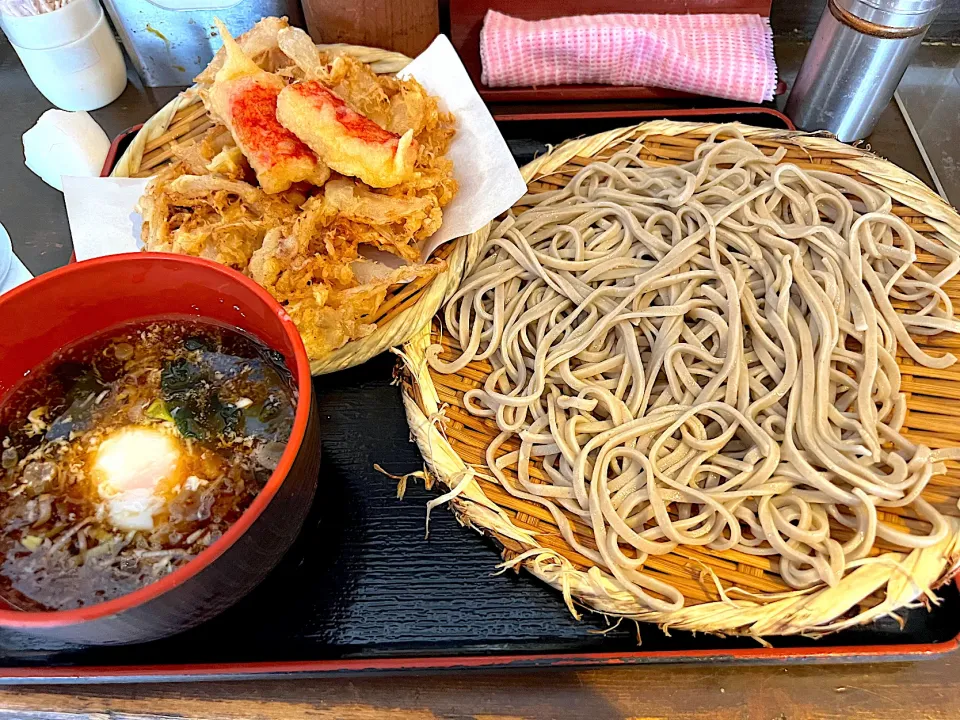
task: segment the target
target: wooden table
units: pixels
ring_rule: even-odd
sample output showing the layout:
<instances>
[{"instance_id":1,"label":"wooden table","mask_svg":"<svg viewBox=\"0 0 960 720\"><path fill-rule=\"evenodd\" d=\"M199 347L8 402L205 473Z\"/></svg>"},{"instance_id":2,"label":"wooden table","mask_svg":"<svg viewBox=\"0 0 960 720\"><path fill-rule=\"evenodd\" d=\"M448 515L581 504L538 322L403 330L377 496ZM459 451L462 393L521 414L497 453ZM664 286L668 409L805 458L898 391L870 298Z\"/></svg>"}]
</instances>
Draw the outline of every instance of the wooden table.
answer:
<instances>
[{"instance_id":1,"label":"wooden table","mask_svg":"<svg viewBox=\"0 0 960 720\"><path fill-rule=\"evenodd\" d=\"M771 667L693 667L671 666L553 671L484 672L467 674L406 675L235 683L34 687L0 689L0 720L134 720L184 718L195 720L355 720L381 718L392 720L555 718L572 717L594 720L621 718L680 720L770 720L837 719L945 720L960 717L960 660L955 656L907 664L835 665Z\"/></svg>"},{"instance_id":2,"label":"wooden table","mask_svg":"<svg viewBox=\"0 0 960 720\"><path fill-rule=\"evenodd\" d=\"M279 681L136 685L34 686L0 688L0 720L127 720L185 718L201 720L270 720L386 718L390 719L475 718L626 718L798 720L804 718L890 718L895 720L960 718L960 656L954 654L932 660L900 664L777 666L752 667L714 666L609 667L600 669L383 675ZM6 101L0 135L0 152L8 161L0 192L0 217L12 231L16 251L34 273L45 272L66 262L70 251L61 197L19 164L21 135L49 105L32 87L8 44L0 37L0 94ZM110 136L145 118L176 92L172 89L148 90L133 81L121 99L94 115ZM891 107L870 140L877 151L926 180L927 175L900 115ZM777 46L782 72L789 77L803 53L783 44ZM960 126L943 129L960 135Z\"/></svg>"}]
</instances>

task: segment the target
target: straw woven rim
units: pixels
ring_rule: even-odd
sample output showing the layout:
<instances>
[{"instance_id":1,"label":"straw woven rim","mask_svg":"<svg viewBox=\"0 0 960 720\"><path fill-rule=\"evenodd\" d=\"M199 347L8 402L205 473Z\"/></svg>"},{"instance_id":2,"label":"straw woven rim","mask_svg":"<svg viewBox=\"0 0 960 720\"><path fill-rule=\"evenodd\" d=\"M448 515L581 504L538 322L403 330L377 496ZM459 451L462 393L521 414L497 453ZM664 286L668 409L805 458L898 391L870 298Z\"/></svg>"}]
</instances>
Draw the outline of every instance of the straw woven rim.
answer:
<instances>
[{"instance_id":1,"label":"straw woven rim","mask_svg":"<svg viewBox=\"0 0 960 720\"><path fill-rule=\"evenodd\" d=\"M604 614L657 623L663 627L723 634L743 634L757 637L796 634L818 636L894 614L897 609L931 597L931 590L950 580L960 569L960 519L947 517L951 529L944 541L930 548L881 554L882 561L864 565L845 575L835 587L821 585L806 590L747 594L721 591L721 579L692 553L676 553L675 563L686 567L686 580L712 586L719 599L686 606L677 611L665 613L642 608L630 594L619 589L595 567L582 571L554 548L542 543L538 535L518 521L484 491L497 483L484 465L468 464L456 450L444 430L446 403L441 399L426 361L427 346L437 341L435 329L425 324L399 352L404 409L412 432L426 463L428 477L439 480L448 492L431 502L431 506L447 501L460 523L494 538L502 548L505 567L523 568L561 592L570 611L578 618L577 604ZM924 230L960 245L960 214L911 174L864 150L845 145L828 136L736 125L753 143L771 148L784 145L852 172L884 189L898 202L924 216ZM621 142L666 136L695 145L720 126L718 124L665 121L650 122L566 142L521 169L528 184L548 176L570 163L581 164ZM493 224L467 238L467 267L475 261ZM950 464L955 492L960 495L957 465ZM952 379L960 386L960 374Z\"/></svg>"},{"instance_id":2,"label":"straw woven rim","mask_svg":"<svg viewBox=\"0 0 960 720\"><path fill-rule=\"evenodd\" d=\"M319 358L311 358L311 370L314 375L326 374L359 365L390 348L403 343L436 313L444 301L456 288L462 275L466 258L466 247L460 238L447 244L438 255L445 256L446 268L437 273L430 281L398 286L392 289L375 317L376 329L369 335L349 342L338 350ZM179 94L145 122L111 172L111 177L131 177L153 174L163 166L163 162L143 169L144 160L148 153L173 142L183 142L200 135L212 125L201 103L198 88L194 86ZM393 74L404 68L412 59L400 53L370 47L341 44L319 44L318 49L349 55L369 65L377 74Z\"/></svg>"}]
</instances>

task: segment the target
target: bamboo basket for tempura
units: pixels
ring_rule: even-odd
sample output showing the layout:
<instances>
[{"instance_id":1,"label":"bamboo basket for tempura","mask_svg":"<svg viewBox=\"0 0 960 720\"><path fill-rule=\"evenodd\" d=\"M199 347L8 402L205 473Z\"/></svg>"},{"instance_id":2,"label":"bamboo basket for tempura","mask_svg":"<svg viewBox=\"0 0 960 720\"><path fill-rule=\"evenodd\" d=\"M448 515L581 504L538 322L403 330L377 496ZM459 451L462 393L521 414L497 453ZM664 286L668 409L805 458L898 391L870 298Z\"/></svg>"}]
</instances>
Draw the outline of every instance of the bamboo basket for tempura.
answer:
<instances>
[{"instance_id":1,"label":"bamboo basket for tempura","mask_svg":"<svg viewBox=\"0 0 960 720\"><path fill-rule=\"evenodd\" d=\"M452 376L436 373L426 365L426 347L438 343L444 348L440 358L448 362L460 353L456 342L436 320L420 329L402 349L403 398L411 431L425 459L428 479L439 481L459 522L493 538L501 549L505 567L521 568L557 589L575 617L581 607L610 615L657 623L666 628L760 637L793 634L820 635L887 616L912 603L934 601L933 590L954 578L960 558L960 464L950 461L948 474L934 478L922 495L947 517L951 530L944 541L928 549L905 551L879 542L873 552L888 561L866 564L845 575L833 588L822 584L803 591L790 590L778 573L777 558L688 547L648 559L643 570L676 587L685 596L685 607L670 613L653 612L638 605L632 595L616 588L562 538L553 518L542 506L513 498L496 481L484 462L486 448L499 431L492 420L472 416L464 407L463 392L482 385L491 368L486 362L474 362ZM960 243L960 214L916 178L877 156L828 137L739 125L741 132L768 155L785 146L787 163L854 176L862 182L878 186L894 197L894 211L921 234ZM641 158L651 164L678 164L693 159L693 149L719 126L712 124L657 121L566 142L521 169L531 193L561 188L586 163L605 158L641 139ZM924 369L904 355L898 358L909 408L904 429L905 436L934 448L960 446L960 364L945 370ZM921 347L958 352L960 336L917 338ZM467 265L475 261L492 225L464 239ZM915 522L907 508L884 508L883 521L906 527ZM582 544L595 548L592 532L568 515ZM960 276L944 286L954 303L960 302Z\"/></svg>"},{"instance_id":2,"label":"bamboo basket for tempura","mask_svg":"<svg viewBox=\"0 0 960 720\"><path fill-rule=\"evenodd\" d=\"M391 288L384 303L368 321L377 325L372 334L350 342L322 358L311 358L311 369L314 375L329 373L361 364L391 347L399 345L407 340L435 314L443 302L457 287L465 265L467 245L461 240L455 240L441 247L435 256L445 259L446 267L431 278L418 280ZM145 122L113 169L111 177L148 177L157 173L173 159L172 146L196 140L214 125L200 98L195 85L181 93ZM378 74L395 74L412 60L403 54L370 47L337 44L333 45L317 45L320 49L349 55L367 64Z\"/></svg>"}]
</instances>

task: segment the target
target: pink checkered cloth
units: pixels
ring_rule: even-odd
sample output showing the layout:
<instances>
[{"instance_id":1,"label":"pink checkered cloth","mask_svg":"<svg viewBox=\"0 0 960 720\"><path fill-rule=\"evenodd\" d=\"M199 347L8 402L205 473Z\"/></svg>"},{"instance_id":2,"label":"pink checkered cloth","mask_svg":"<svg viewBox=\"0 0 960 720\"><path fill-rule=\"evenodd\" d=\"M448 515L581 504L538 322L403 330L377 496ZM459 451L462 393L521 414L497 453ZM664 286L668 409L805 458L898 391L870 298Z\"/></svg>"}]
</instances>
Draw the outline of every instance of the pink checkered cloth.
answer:
<instances>
[{"instance_id":1,"label":"pink checkered cloth","mask_svg":"<svg viewBox=\"0 0 960 720\"><path fill-rule=\"evenodd\" d=\"M569 17L538 21L525 21L491 10L487 13L481 34L480 47L483 69L482 82L489 87L520 87L581 84L652 86L750 102L772 101L778 81L769 19L756 14L692 14L688 15L620 14Z\"/></svg>"}]
</instances>

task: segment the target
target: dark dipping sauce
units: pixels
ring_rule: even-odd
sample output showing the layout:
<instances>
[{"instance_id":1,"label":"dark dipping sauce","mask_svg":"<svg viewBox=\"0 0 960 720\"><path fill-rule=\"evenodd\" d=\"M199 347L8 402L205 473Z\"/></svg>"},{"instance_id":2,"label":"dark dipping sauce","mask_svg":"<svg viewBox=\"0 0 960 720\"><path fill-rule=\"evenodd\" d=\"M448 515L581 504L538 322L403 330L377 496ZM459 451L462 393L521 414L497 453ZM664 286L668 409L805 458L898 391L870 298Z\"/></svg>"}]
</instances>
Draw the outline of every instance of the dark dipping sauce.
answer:
<instances>
[{"instance_id":1,"label":"dark dipping sauce","mask_svg":"<svg viewBox=\"0 0 960 720\"><path fill-rule=\"evenodd\" d=\"M159 320L116 328L66 348L35 370L0 404L0 599L21 610L59 610L83 607L133 592L178 568L216 541L244 512L275 470L292 430L297 399L293 378L281 355L238 330L192 320Z\"/></svg>"}]
</instances>

